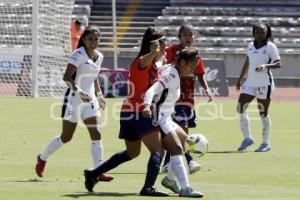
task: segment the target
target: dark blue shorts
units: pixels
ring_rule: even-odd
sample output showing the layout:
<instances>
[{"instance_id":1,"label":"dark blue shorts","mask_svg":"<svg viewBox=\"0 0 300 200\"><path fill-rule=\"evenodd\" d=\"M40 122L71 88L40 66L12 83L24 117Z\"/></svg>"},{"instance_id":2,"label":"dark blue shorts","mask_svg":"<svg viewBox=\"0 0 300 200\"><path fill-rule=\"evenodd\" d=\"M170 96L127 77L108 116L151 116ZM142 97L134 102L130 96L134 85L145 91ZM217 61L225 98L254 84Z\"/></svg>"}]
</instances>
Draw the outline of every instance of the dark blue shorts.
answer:
<instances>
[{"instance_id":1,"label":"dark blue shorts","mask_svg":"<svg viewBox=\"0 0 300 200\"><path fill-rule=\"evenodd\" d=\"M125 112L121 111L120 116L120 125L119 138L121 139L125 139L133 142L139 140L145 135L159 130L159 126L155 126L152 122L152 118L147 118L143 117L141 112Z\"/></svg>"},{"instance_id":2,"label":"dark blue shorts","mask_svg":"<svg viewBox=\"0 0 300 200\"><path fill-rule=\"evenodd\" d=\"M192 107L181 105L176 105L175 108L175 112L172 116L172 117L175 122L181 126L186 126L186 124L189 128L193 128L196 127L196 115L195 111Z\"/></svg>"}]
</instances>

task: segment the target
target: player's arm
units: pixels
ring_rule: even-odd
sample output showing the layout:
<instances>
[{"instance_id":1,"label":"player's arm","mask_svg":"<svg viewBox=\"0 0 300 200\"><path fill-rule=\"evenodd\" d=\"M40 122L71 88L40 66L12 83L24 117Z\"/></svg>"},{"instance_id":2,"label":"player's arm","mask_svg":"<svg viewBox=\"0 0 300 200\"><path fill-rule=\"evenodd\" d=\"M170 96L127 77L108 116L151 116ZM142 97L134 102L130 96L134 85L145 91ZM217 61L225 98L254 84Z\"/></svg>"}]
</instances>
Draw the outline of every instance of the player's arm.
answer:
<instances>
[{"instance_id":1,"label":"player's arm","mask_svg":"<svg viewBox=\"0 0 300 200\"><path fill-rule=\"evenodd\" d=\"M73 77L77 69L78 68L74 65L69 63L67 66L67 68L63 77L63 79L70 89L74 91L79 94L83 102L89 102L91 99L91 97L87 94L82 91L81 90L75 83Z\"/></svg>"},{"instance_id":2,"label":"player's arm","mask_svg":"<svg viewBox=\"0 0 300 200\"><path fill-rule=\"evenodd\" d=\"M142 112L143 116L146 117L151 118L152 116L151 105L153 98L156 94L158 94L164 90L165 86L161 81L156 81L146 92L144 98L144 104L143 102L144 108Z\"/></svg>"},{"instance_id":3,"label":"player's arm","mask_svg":"<svg viewBox=\"0 0 300 200\"><path fill-rule=\"evenodd\" d=\"M265 71L263 70L267 68L269 69L273 69L280 68L281 66L280 57L278 49L275 45L271 43L267 48L267 52L269 52L268 54L270 58L273 62L268 64L263 64L259 66L254 70L258 72Z\"/></svg>"},{"instance_id":4,"label":"player's arm","mask_svg":"<svg viewBox=\"0 0 300 200\"><path fill-rule=\"evenodd\" d=\"M248 56L247 56L245 61L240 75L236 85L236 89L239 90L244 80L244 78L246 75L248 71L249 67L249 60Z\"/></svg>"},{"instance_id":5,"label":"player's arm","mask_svg":"<svg viewBox=\"0 0 300 200\"><path fill-rule=\"evenodd\" d=\"M71 90L75 91L78 90L77 86L76 86L74 81L73 76L76 72L77 68L75 65L69 63L67 66L65 73L64 72L63 80Z\"/></svg>"},{"instance_id":6,"label":"player's arm","mask_svg":"<svg viewBox=\"0 0 300 200\"><path fill-rule=\"evenodd\" d=\"M97 77L94 82L95 92L97 98L99 103L100 108L103 109L105 108L106 102L102 92L101 89L98 77Z\"/></svg>"},{"instance_id":7,"label":"player's arm","mask_svg":"<svg viewBox=\"0 0 300 200\"><path fill-rule=\"evenodd\" d=\"M204 74L198 74L197 77L200 84L203 88L205 92L205 95L207 95L209 100L208 100L209 102L212 101L213 98L212 95L210 88L209 88L206 80Z\"/></svg>"},{"instance_id":8,"label":"player's arm","mask_svg":"<svg viewBox=\"0 0 300 200\"><path fill-rule=\"evenodd\" d=\"M150 47L151 50L150 53L149 53L145 55L141 58L141 63L140 67L141 69L145 69L150 63L151 65L151 63L159 51L159 43L152 43Z\"/></svg>"},{"instance_id":9,"label":"player's arm","mask_svg":"<svg viewBox=\"0 0 300 200\"><path fill-rule=\"evenodd\" d=\"M269 64L263 64L256 68L255 70L256 72L260 72L267 68L272 69L280 68L281 66L281 61L279 60L275 60L273 63Z\"/></svg>"}]
</instances>

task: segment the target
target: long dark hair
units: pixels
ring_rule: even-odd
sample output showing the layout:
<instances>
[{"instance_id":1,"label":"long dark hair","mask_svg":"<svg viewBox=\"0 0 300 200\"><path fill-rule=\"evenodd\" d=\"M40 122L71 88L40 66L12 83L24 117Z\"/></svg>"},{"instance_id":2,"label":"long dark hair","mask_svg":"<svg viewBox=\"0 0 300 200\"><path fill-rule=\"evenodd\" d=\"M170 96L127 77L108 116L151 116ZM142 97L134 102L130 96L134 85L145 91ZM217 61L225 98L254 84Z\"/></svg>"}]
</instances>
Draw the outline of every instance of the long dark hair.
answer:
<instances>
[{"instance_id":1,"label":"long dark hair","mask_svg":"<svg viewBox=\"0 0 300 200\"><path fill-rule=\"evenodd\" d=\"M137 56L132 63L134 63L136 59L143 55L150 53L151 49L150 50L151 42L162 37L166 35L161 31L160 31L153 27L148 27L144 33L142 40L142 41L141 45L140 50Z\"/></svg>"},{"instance_id":2,"label":"long dark hair","mask_svg":"<svg viewBox=\"0 0 300 200\"><path fill-rule=\"evenodd\" d=\"M82 48L80 47L84 46L84 44L83 39L88 35L92 33L96 33L100 38L101 36L100 30L97 27L93 26L89 26L87 27L86 27L80 38L78 43L77 48Z\"/></svg>"},{"instance_id":3,"label":"long dark hair","mask_svg":"<svg viewBox=\"0 0 300 200\"><path fill-rule=\"evenodd\" d=\"M254 24L252 27L252 34L255 39L255 29L258 28L265 28L266 26L267 31L265 41L263 42L267 43L269 41L273 41L272 31L271 28L270 24L266 23L257 23L259 24Z\"/></svg>"}]
</instances>

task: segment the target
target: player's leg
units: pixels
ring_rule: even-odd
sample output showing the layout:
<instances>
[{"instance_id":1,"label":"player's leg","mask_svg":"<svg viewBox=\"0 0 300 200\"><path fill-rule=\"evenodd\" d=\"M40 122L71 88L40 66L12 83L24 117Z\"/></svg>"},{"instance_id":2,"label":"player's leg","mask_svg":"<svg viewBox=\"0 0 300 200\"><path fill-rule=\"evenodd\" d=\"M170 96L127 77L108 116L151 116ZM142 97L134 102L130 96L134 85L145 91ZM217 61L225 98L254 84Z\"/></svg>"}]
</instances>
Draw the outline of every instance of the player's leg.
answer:
<instances>
[{"instance_id":1,"label":"player's leg","mask_svg":"<svg viewBox=\"0 0 300 200\"><path fill-rule=\"evenodd\" d=\"M262 144L254 151L259 152L265 152L271 150L270 139L271 120L271 119L268 113L269 107L271 100L272 99L269 98L265 99L257 99L258 107L262 123L262 135L263 139Z\"/></svg>"},{"instance_id":2,"label":"player's leg","mask_svg":"<svg viewBox=\"0 0 300 200\"><path fill-rule=\"evenodd\" d=\"M187 122L187 127L183 128L184 131L188 134L189 134L189 128L195 128L196 126L196 113L194 109L195 108L190 107L186 107L185 112L186 110ZM185 157L188 165L189 173L191 174L196 172L200 170L201 169L201 165L195 161L188 151L185 151ZM184 143L183 145L185 145Z\"/></svg>"},{"instance_id":3,"label":"player's leg","mask_svg":"<svg viewBox=\"0 0 300 200\"><path fill-rule=\"evenodd\" d=\"M140 153L141 145L141 141L134 141L134 142L126 140L125 142L126 146L126 150L122 151L119 152L113 155L107 160L105 161L99 166L93 170L90 170L91 174L96 176L100 174L102 174L115 168L119 165L132 159L136 158Z\"/></svg>"},{"instance_id":4,"label":"player's leg","mask_svg":"<svg viewBox=\"0 0 300 200\"><path fill-rule=\"evenodd\" d=\"M176 175L173 168L172 164L169 164L168 167L167 176L166 176L162 179L161 184L165 187L171 190L175 193L179 193L180 191L179 187L176 182ZM185 141L187 136L185 132L181 131L179 132L177 132L179 140L180 140L182 147L184 147Z\"/></svg>"},{"instance_id":5,"label":"player's leg","mask_svg":"<svg viewBox=\"0 0 300 200\"><path fill-rule=\"evenodd\" d=\"M63 129L61 135L55 136L48 144L44 150L37 158L37 163L35 169L36 172L39 177L43 177L43 173L46 163L47 158L56 151L64 145L62 144L69 142L72 138L76 128L77 124L66 120L63 120L63 126L62 124Z\"/></svg>"},{"instance_id":6,"label":"player's leg","mask_svg":"<svg viewBox=\"0 0 300 200\"><path fill-rule=\"evenodd\" d=\"M83 121L87 128L89 132L91 140L91 152L94 165L95 168L99 166L102 163L103 159L103 146L99 129L99 119L96 117L92 117L84 120Z\"/></svg>"},{"instance_id":7,"label":"player's leg","mask_svg":"<svg viewBox=\"0 0 300 200\"><path fill-rule=\"evenodd\" d=\"M251 101L255 98L253 90L252 92L250 87L249 90L250 91L245 91L245 93L241 93L238 100L237 111L239 114L239 118L240 128L244 138L241 144L238 149L238 151L242 151L246 149L246 148L254 143L251 133L250 128L250 122L249 117L246 111Z\"/></svg>"},{"instance_id":8,"label":"player's leg","mask_svg":"<svg viewBox=\"0 0 300 200\"><path fill-rule=\"evenodd\" d=\"M179 104L175 106L175 112L172 116L172 119L183 129L188 133L188 118L186 110L186 107L183 105ZM161 171L163 172L167 172L168 170L169 163L170 159L170 154L168 151L165 156L164 162ZM187 152L185 155L188 165L192 158Z\"/></svg>"},{"instance_id":9,"label":"player's leg","mask_svg":"<svg viewBox=\"0 0 300 200\"><path fill-rule=\"evenodd\" d=\"M161 158L163 159L164 157L164 161L161 167L161 173L167 173L168 171L168 167L170 159L170 155L166 150L165 155L165 156Z\"/></svg>"},{"instance_id":10,"label":"player's leg","mask_svg":"<svg viewBox=\"0 0 300 200\"><path fill-rule=\"evenodd\" d=\"M132 160L140 154L141 145L141 141L134 141L134 142L127 140L125 140L126 148L126 150L118 152L111 156L108 160L104 161L101 165L94 169L91 170L87 170L89 169L84 170L85 182L85 186L88 191L93 192L94 185L98 182L97 178L99 175L109 171L115 168L121 164L128 161Z\"/></svg>"},{"instance_id":11,"label":"player's leg","mask_svg":"<svg viewBox=\"0 0 300 200\"><path fill-rule=\"evenodd\" d=\"M121 151L111 156L108 160L104 161L101 165L96 168L92 170L87 170L89 169L84 170L85 180L85 186L88 191L92 192L94 186L97 182L97 178L99 175L104 173L110 170L115 168L119 165L130 160L135 158L136 157L140 154L141 145L141 141L139 138L138 134L135 129L134 130L132 124L136 123L136 114L132 112L121 112L120 115L120 129L119 138L123 139L125 140L126 150ZM139 127L140 126L135 127L138 129Z\"/></svg>"},{"instance_id":12,"label":"player's leg","mask_svg":"<svg viewBox=\"0 0 300 200\"><path fill-rule=\"evenodd\" d=\"M95 168L99 166L103 161L103 152L104 150L101 138L101 134L99 130L99 120L98 116L94 116L96 117L91 117L84 120L83 121L87 128L89 132L91 140L91 153L93 161L94 167ZM110 181L114 178L112 176L105 174L99 174L98 179L98 181Z\"/></svg>"},{"instance_id":13,"label":"player's leg","mask_svg":"<svg viewBox=\"0 0 300 200\"><path fill-rule=\"evenodd\" d=\"M166 149L171 155L170 162L170 166L171 164L170 170L172 170L180 183L181 189L179 193L179 196L193 197L201 197L204 195L200 192L194 191L191 187L188 178L186 169L184 165L183 158L184 149L182 145L186 138L186 135L183 130L179 127L175 130L173 130L169 131L163 139L163 144Z\"/></svg>"},{"instance_id":14,"label":"player's leg","mask_svg":"<svg viewBox=\"0 0 300 200\"><path fill-rule=\"evenodd\" d=\"M147 171L144 185L140 193L141 196L168 196L168 194L166 193L157 191L154 185L156 180L159 173L160 166L161 160L161 155L163 154L162 149L161 135L158 129L146 134L142 135L142 140L145 145L149 151L151 155L150 155L147 166Z\"/></svg>"}]
</instances>

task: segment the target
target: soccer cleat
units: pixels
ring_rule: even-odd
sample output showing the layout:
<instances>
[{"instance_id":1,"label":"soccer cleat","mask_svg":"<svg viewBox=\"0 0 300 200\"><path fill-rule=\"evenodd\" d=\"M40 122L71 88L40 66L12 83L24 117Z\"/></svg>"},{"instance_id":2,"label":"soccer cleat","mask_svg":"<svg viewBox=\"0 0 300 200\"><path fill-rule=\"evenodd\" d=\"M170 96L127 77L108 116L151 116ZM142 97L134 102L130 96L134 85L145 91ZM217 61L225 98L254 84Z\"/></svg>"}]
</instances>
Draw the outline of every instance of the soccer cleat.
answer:
<instances>
[{"instance_id":1,"label":"soccer cleat","mask_svg":"<svg viewBox=\"0 0 300 200\"><path fill-rule=\"evenodd\" d=\"M201 198L205 195L202 193L194 190L190 187L188 187L184 189L181 189L179 193L179 197L192 197L197 198Z\"/></svg>"},{"instance_id":2,"label":"soccer cleat","mask_svg":"<svg viewBox=\"0 0 300 200\"><path fill-rule=\"evenodd\" d=\"M188 165L189 171L190 174L194 173L199 170L201 169L201 165L196 162L192 160L191 160Z\"/></svg>"},{"instance_id":3,"label":"soccer cleat","mask_svg":"<svg viewBox=\"0 0 300 200\"><path fill-rule=\"evenodd\" d=\"M239 148L238 147L238 151L243 151L248 147L254 143L254 141L250 138L245 138L242 142Z\"/></svg>"},{"instance_id":4,"label":"soccer cleat","mask_svg":"<svg viewBox=\"0 0 300 200\"><path fill-rule=\"evenodd\" d=\"M266 152L271 150L271 145L269 144L263 143L254 151L257 152Z\"/></svg>"},{"instance_id":5,"label":"soccer cleat","mask_svg":"<svg viewBox=\"0 0 300 200\"><path fill-rule=\"evenodd\" d=\"M114 179L113 178L113 177L107 174L103 173L104 174L99 175L97 178L98 181L105 182L109 182Z\"/></svg>"},{"instance_id":6,"label":"soccer cleat","mask_svg":"<svg viewBox=\"0 0 300 200\"><path fill-rule=\"evenodd\" d=\"M93 189L97 182L98 182L97 178L94 178L91 173L91 171L90 171L86 169L87 170L84 170L85 183L85 187L89 192L93 192Z\"/></svg>"},{"instance_id":7,"label":"soccer cleat","mask_svg":"<svg viewBox=\"0 0 300 200\"><path fill-rule=\"evenodd\" d=\"M154 196L163 197L170 196L166 193L164 192L160 192L154 187L156 186L151 186L153 187L143 188L140 192L140 196Z\"/></svg>"},{"instance_id":8,"label":"soccer cleat","mask_svg":"<svg viewBox=\"0 0 300 200\"><path fill-rule=\"evenodd\" d=\"M46 163L46 161L42 160L40 157L40 155L37 156L37 161L35 169L36 173L39 177L43 177L43 174Z\"/></svg>"},{"instance_id":9,"label":"soccer cleat","mask_svg":"<svg viewBox=\"0 0 300 200\"><path fill-rule=\"evenodd\" d=\"M177 193L178 194L180 190L175 180L173 180L169 179L166 175L162 180L161 183L164 187L169 189L175 193Z\"/></svg>"},{"instance_id":10,"label":"soccer cleat","mask_svg":"<svg viewBox=\"0 0 300 200\"><path fill-rule=\"evenodd\" d=\"M167 173L168 171L168 167L169 163L168 163L163 166L161 168L160 172L163 173Z\"/></svg>"}]
</instances>

